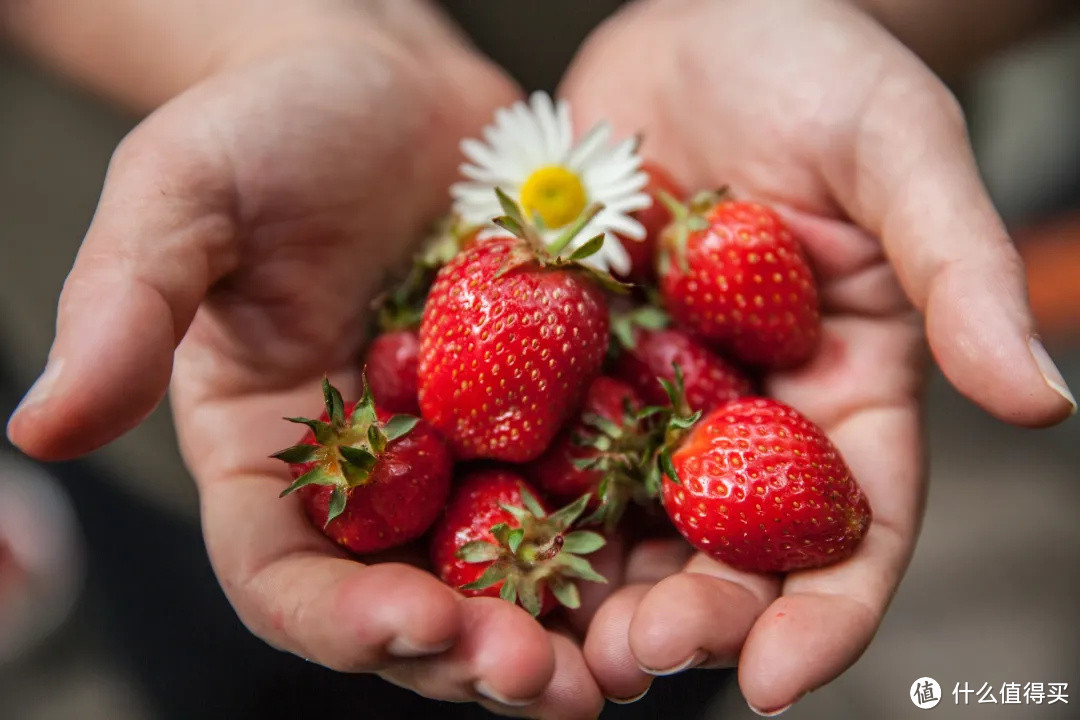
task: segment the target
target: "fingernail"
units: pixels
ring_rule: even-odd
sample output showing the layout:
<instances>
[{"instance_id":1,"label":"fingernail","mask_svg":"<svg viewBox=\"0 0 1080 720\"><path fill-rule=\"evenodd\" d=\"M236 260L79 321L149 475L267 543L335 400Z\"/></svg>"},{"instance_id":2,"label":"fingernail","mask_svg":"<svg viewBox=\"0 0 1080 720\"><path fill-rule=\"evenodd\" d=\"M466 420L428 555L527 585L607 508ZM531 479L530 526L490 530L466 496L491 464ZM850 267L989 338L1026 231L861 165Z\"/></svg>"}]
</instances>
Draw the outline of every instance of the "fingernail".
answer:
<instances>
[{"instance_id":1,"label":"fingernail","mask_svg":"<svg viewBox=\"0 0 1080 720\"><path fill-rule=\"evenodd\" d=\"M640 700L646 695L651 687L651 685L639 694L635 696L627 698L621 698L607 697L606 699L614 704L625 705L631 704Z\"/></svg>"},{"instance_id":2,"label":"fingernail","mask_svg":"<svg viewBox=\"0 0 1080 720\"><path fill-rule=\"evenodd\" d=\"M27 407L44 402L48 398L60 375L63 364L62 358L50 358L42 373L27 392L12 415L12 418Z\"/></svg>"},{"instance_id":3,"label":"fingernail","mask_svg":"<svg viewBox=\"0 0 1080 720\"><path fill-rule=\"evenodd\" d=\"M642 671L654 676L666 676L675 674L696 667L705 661L707 654L703 651L699 650L684 661L675 666L665 669L653 669L638 665Z\"/></svg>"},{"instance_id":4,"label":"fingernail","mask_svg":"<svg viewBox=\"0 0 1080 720\"><path fill-rule=\"evenodd\" d=\"M490 700L507 706L516 707L520 707L530 705L538 701L539 698L519 699L508 698L503 696L490 687L486 682L481 680L474 683L474 689L476 693Z\"/></svg>"},{"instance_id":5,"label":"fingernail","mask_svg":"<svg viewBox=\"0 0 1080 720\"><path fill-rule=\"evenodd\" d=\"M1051 358L1038 336L1032 336L1029 340L1029 348L1047 385L1061 396L1070 404L1072 413L1077 413L1077 401L1067 385L1062 374Z\"/></svg>"},{"instance_id":6,"label":"fingernail","mask_svg":"<svg viewBox=\"0 0 1080 720\"><path fill-rule=\"evenodd\" d=\"M414 658L440 654L452 647L454 641L447 641L436 644L429 644L417 643L405 637L399 636L392 639L387 645L385 649L388 654L400 658Z\"/></svg>"},{"instance_id":7,"label":"fingernail","mask_svg":"<svg viewBox=\"0 0 1080 720\"><path fill-rule=\"evenodd\" d=\"M776 717L784 713L792 707L793 703L784 706L774 710L770 711L759 710L752 705L748 703L749 709L757 715L763 717L769 718L772 717Z\"/></svg>"}]
</instances>

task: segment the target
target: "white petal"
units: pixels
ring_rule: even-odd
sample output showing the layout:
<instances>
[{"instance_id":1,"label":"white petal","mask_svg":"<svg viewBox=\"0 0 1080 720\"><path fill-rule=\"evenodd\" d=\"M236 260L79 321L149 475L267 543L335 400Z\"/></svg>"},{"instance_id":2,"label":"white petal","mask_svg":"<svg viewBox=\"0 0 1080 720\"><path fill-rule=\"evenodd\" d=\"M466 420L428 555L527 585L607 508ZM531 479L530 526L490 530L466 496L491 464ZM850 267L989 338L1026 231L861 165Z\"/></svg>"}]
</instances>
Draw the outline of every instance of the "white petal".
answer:
<instances>
[{"instance_id":1,"label":"white petal","mask_svg":"<svg viewBox=\"0 0 1080 720\"><path fill-rule=\"evenodd\" d=\"M612 213L606 214L603 212L593 220L599 225L603 225L605 229L622 234L635 239L640 239L644 237L645 231L644 226L640 223L627 215L620 213Z\"/></svg>"},{"instance_id":2,"label":"white petal","mask_svg":"<svg viewBox=\"0 0 1080 720\"><path fill-rule=\"evenodd\" d=\"M504 176L492 170L469 164L462 164L459 168L460 173L466 178L492 186L500 185L504 180Z\"/></svg>"},{"instance_id":3,"label":"white petal","mask_svg":"<svg viewBox=\"0 0 1080 720\"><path fill-rule=\"evenodd\" d=\"M460 146L461 151L467 159L476 164L481 166L490 168L498 162L491 148L478 140L472 138L468 138L461 141Z\"/></svg>"},{"instance_id":4,"label":"white petal","mask_svg":"<svg viewBox=\"0 0 1080 720\"><path fill-rule=\"evenodd\" d=\"M604 203L606 209L618 213L627 214L636 211L645 209L651 206L652 200L646 193L636 193L635 194L626 196Z\"/></svg>"},{"instance_id":5,"label":"white petal","mask_svg":"<svg viewBox=\"0 0 1080 720\"><path fill-rule=\"evenodd\" d=\"M559 100L556 107L557 121L559 133L557 151L557 156L562 164L566 165L573 145L573 131L571 114L569 104L564 100Z\"/></svg>"},{"instance_id":6,"label":"white petal","mask_svg":"<svg viewBox=\"0 0 1080 720\"><path fill-rule=\"evenodd\" d=\"M590 158L604 147L611 133L610 125L602 121L593 127L587 134L570 152L565 162L566 167L579 173L587 171Z\"/></svg>"},{"instance_id":7,"label":"white petal","mask_svg":"<svg viewBox=\"0 0 1080 720\"><path fill-rule=\"evenodd\" d=\"M452 185L450 189L451 194L455 199L474 204L491 202L497 205L497 198L494 192L494 186L484 183L460 182Z\"/></svg>"},{"instance_id":8,"label":"white petal","mask_svg":"<svg viewBox=\"0 0 1080 720\"><path fill-rule=\"evenodd\" d=\"M617 179L604 185L587 186L589 198L597 201L607 203L639 193L645 183L641 182L642 178L633 175L628 178ZM646 183L648 178L642 174Z\"/></svg>"},{"instance_id":9,"label":"white petal","mask_svg":"<svg viewBox=\"0 0 1080 720\"><path fill-rule=\"evenodd\" d=\"M528 127L522 125L520 118L515 111L518 107L525 108L524 104L519 102L510 108L502 108L496 111L496 120L499 127L499 132L497 150L501 156L517 170L530 167L527 151L522 147L529 141Z\"/></svg>"},{"instance_id":10,"label":"white petal","mask_svg":"<svg viewBox=\"0 0 1080 720\"><path fill-rule=\"evenodd\" d=\"M522 133L518 140L520 144L518 148L525 163L531 169L547 164L543 144L543 133L535 115L528 107L522 103L515 106L517 120Z\"/></svg>"},{"instance_id":11,"label":"white petal","mask_svg":"<svg viewBox=\"0 0 1080 720\"><path fill-rule=\"evenodd\" d=\"M550 162L561 158L559 150L557 118L555 108L551 98L546 93L537 92L532 95L534 112L542 140L542 154Z\"/></svg>"}]
</instances>

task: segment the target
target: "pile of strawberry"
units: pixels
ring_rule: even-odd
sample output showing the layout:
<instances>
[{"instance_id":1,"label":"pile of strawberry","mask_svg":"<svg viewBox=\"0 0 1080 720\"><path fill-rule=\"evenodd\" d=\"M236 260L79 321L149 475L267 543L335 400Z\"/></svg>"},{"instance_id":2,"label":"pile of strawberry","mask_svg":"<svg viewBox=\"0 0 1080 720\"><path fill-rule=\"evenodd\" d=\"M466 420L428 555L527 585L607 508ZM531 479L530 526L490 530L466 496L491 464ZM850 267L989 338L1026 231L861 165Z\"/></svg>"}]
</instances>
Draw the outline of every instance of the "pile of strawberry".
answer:
<instances>
[{"instance_id":1,"label":"pile of strawberry","mask_svg":"<svg viewBox=\"0 0 1080 720\"><path fill-rule=\"evenodd\" d=\"M604 546L605 537L663 507L673 526L697 549L741 570L768 573L820 567L850 556L870 525L870 506L841 456L822 430L783 402L755 395L753 376L798 365L814 354L821 330L816 285L802 248L779 216L767 206L704 193L683 204L683 193L660 167L649 166L651 207L634 214L647 230L644 241L622 240L633 260L628 286L581 263L604 242L603 234L565 253L596 207L547 245L512 200L501 194L500 235L450 229L419 259L405 283L383 300L379 333L367 351L365 392L358 402L346 405L337 390L324 381L326 411L321 419L289 418L309 427L300 443L275 455L290 464L295 481L283 494L297 491L311 520L330 538L356 554L374 553L428 536L433 572L466 595L501 596L536 615L580 603L575 580L603 581L584 556Z\"/></svg>"}]
</instances>

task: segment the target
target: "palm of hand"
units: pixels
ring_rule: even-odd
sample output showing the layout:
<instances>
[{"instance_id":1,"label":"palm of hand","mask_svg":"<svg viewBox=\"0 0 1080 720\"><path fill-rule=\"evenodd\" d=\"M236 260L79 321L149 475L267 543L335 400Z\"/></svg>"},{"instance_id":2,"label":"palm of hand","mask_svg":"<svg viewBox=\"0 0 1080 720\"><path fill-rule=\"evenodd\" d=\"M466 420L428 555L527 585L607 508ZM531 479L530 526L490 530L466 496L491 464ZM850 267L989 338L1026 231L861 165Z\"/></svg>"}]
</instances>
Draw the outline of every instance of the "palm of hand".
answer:
<instances>
[{"instance_id":1,"label":"palm of hand","mask_svg":"<svg viewBox=\"0 0 1080 720\"><path fill-rule=\"evenodd\" d=\"M502 713L594 718L603 700L575 641L546 630L521 609L495 598L464 598L416 565L408 550L369 567L348 558L306 521L295 500L275 497L286 482L284 468L267 454L296 441L296 429L279 418L286 413L317 414L318 384L327 370L346 395L356 394L367 303L394 260L405 260L432 218L443 210L458 161L457 145L518 94L504 77L470 50L444 40L406 48L371 30L337 27L315 38L295 38L227 68L163 106L134 130L114 155L98 209L61 298L57 334L42 390L23 405L8 427L11 437L34 456L57 458L86 452L137 424L161 399L169 382L181 451L199 486L204 537L216 575L243 622L266 642L340 671L373 672L430 698L481 702ZM63 397L62 414L49 406Z\"/></svg>"},{"instance_id":2,"label":"palm of hand","mask_svg":"<svg viewBox=\"0 0 1080 720\"><path fill-rule=\"evenodd\" d=\"M948 125L958 117L950 97L925 68L873 24L843 7L787 4L681 2L637 6L603 27L580 55L562 89L583 126L608 118L619 133L643 133L643 154L660 160L690 189L731 185L735 192L777 205L803 241L819 279L824 325L821 347L807 367L766 377L766 392L793 405L821 425L835 442L870 499L875 521L854 558L836 566L771 578L738 572L676 541L647 540L625 553L625 585L601 605L588 629L584 654L602 690L610 697L635 697L648 687L651 677L693 665L738 666L742 691L753 707L774 711L834 678L859 657L870 641L913 552L924 500L924 463L919 411L923 373L922 328L908 295L925 307L931 252L913 257L898 244L912 241L898 214L910 212L902 203L923 191L906 177L925 159L926 147L894 147L912 120L929 111L931 122ZM938 346L947 373L952 353L941 341L944 329L963 332L962 320L938 309ZM965 199L977 211L988 202L974 189ZM978 398L999 413L1003 407L984 395ZM885 248L861 226L886 237ZM902 195L890 203L884 188Z\"/></svg>"}]
</instances>

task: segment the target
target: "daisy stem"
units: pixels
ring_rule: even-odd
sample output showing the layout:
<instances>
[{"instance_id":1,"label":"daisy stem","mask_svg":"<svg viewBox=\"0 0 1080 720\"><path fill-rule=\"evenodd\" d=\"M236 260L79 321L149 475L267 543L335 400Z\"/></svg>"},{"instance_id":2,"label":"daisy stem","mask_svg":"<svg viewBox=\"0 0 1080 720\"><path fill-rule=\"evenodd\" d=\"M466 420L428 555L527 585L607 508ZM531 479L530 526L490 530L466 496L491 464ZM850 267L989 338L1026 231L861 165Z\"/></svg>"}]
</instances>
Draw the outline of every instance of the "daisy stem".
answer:
<instances>
[{"instance_id":1,"label":"daisy stem","mask_svg":"<svg viewBox=\"0 0 1080 720\"><path fill-rule=\"evenodd\" d=\"M584 210L573 223L569 226L547 246L546 250L553 257L557 257L593 218L603 210L603 203L593 203Z\"/></svg>"}]
</instances>

